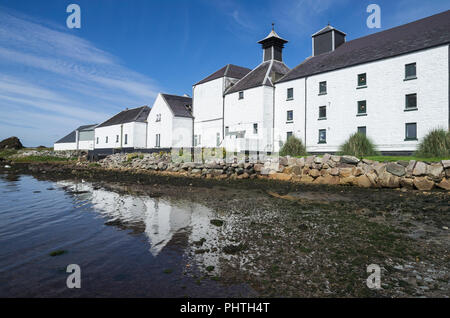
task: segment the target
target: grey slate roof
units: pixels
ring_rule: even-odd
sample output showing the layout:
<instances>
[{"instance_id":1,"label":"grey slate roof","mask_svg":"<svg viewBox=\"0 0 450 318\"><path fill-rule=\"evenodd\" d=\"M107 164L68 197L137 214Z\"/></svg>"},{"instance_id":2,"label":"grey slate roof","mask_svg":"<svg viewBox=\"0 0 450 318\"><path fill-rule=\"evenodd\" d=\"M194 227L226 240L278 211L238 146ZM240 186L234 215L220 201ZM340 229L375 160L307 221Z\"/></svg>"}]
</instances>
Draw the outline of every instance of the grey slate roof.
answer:
<instances>
[{"instance_id":1,"label":"grey slate roof","mask_svg":"<svg viewBox=\"0 0 450 318\"><path fill-rule=\"evenodd\" d=\"M193 118L192 113L192 98L190 97L173 95L165 94L161 94L164 99L173 112L174 116L180 117L184 117Z\"/></svg>"},{"instance_id":2,"label":"grey slate roof","mask_svg":"<svg viewBox=\"0 0 450 318\"><path fill-rule=\"evenodd\" d=\"M93 124L89 125L85 125L81 126L74 130L64 137L54 143L75 143L76 141L76 130L81 131L87 131L92 130L95 128L97 124Z\"/></svg>"},{"instance_id":3,"label":"grey slate roof","mask_svg":"<svg viewBox=\"0 0 450 318\"><path fill-rule=\"evenodd\" d=\"M318 31L312 35L313 37L330 31L334 30L342 34L346 35L345 33L337 29L330 25L328 25L322 29Z\"/></svg>"},{"instance_id":4,"label":"grey slate roof","mask_svg":"<svg viewBox=\"0 0 450 318\"><path fill-rule=\"evenodd\" d=\"M270 80L266 75L268 74L269 76L274 72L284 75L289 72L289 68L282 62L275 60L271 61L267 61L262 63L235 84L228 89L224 94L229 94L240 91L264 85L269 86L273 86Z\"/></svg>"},{"instance_id":5,"label":"grey slate roof","mask_svg":"<svg viewBox=\"0 0 450 318\"><path fill-rule=\"evenodd\" d=\"M122 111L96 127L97 128L132 122L145 122L151 109L147 106L143 106L141 107L135 108Z\"/></svg>"},{"instance_id":6,"label":"grey slate roof","mask_svg":"<svg viewBox=\"0 0 450 318\"><path fill-rule=\"evenodd\" d=\"M251 70L247 68L231 64L228 64L212 74L195 84L194 85L194 86L208 82L222 77L229 77L231 78L240 79L250 72Z\"/></svg>"},{"instance_id":7,"label":"grey slate roof","mask_svg":"<svg viewBox=\"0 0 450 318\"><path fill-rule=\"evenodd\" d=\"M338 47L335 51L329 52L313 57L307 59L292 70L277 82L283 82L351 66L391 57L420 50L450 43L450 10L419 20L347 42Z\"/></svg>"}]
</instances>

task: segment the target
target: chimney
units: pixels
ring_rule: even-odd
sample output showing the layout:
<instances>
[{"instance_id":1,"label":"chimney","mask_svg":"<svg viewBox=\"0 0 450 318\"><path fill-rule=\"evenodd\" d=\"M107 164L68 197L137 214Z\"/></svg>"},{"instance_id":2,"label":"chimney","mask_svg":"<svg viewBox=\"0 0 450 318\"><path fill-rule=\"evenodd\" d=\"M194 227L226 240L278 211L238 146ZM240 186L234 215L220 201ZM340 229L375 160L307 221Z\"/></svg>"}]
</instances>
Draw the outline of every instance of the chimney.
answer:
<instances>
[{"instance_id":1,"label":"chimney","mask_svg":"<svg viewBox=\"0 0 450 318\"><path fill-rule=\"evenodd\" d=\"M333 27L328 24L327 26L319 31L312 35L312 56L316 56L328 52L333 51L345 42L346 33L340 31Z\"/></svg>"}]
</instances>

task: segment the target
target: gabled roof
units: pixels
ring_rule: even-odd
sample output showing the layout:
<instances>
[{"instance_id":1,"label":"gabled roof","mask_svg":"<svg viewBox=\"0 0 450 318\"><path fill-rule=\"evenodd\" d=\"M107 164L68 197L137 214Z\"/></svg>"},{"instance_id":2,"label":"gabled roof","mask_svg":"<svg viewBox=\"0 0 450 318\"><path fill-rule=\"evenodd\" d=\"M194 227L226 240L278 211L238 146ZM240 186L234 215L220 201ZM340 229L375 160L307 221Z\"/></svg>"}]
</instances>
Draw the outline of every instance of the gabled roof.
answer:
<instances>
[{"instance_id":1,"label":"gabled roof","mask_svg":"<svg viewBox=\"0 0 450 318\"><path fill-rule=\"evenodd\" d=\"M237 79L241 79L242 78L251 71L250 69L243 67L231 64L228 64L212 74L195 84L194 85L194 86L208 82L222 77L228 77Z\"/></svg>"},{"instance_id":2,"label":"gabled roof","mask_svg":"<svg viewBox=\"0 0 450 318\"><path fill-rule=\"evenodd\" d=\"M74 130L64 137L54 143L75 143L76 141L76 131L86 131L93 130L96 126L98 124L93 124L89 125L85 125L81 126Z\"/></svg>"},{"instance_id":3,"label":"gabled roof","mask_svg":"<svg viewBox=\"0 0 450 318\"><path fill-rule=\"evenodd\" d=\"M269 78L271 73L274 72L283 75L289 72L289 68L282 62L276 60L264 61L244 77L226 91L225 94L229 94L240 91L264 85L269 86L273 86L273 84Z\"/></svg>"},{"instance_id":4,"label":"gabled roof","mask_svg":"<svg viewBox=\"0 0 450 318\"><path fill-rule=\"evenodd\" d=\"M312 35L312 37L317 36L321 34L326 33L330 31L334 30L344 35L346 35L345 33L337 29L330 25L327 25L327 26L317 32Z\"/></svg>"},{"instance_id":5,"label":"gabled roof","mask_svg":"<svg viewBox=\"0 0 450 318\"><path fill-rule=\"evenodd\" d=\"M450 10L413 22L363 37L344 43L333 51L321 54L307 59L292 70L277 82L283 82L351 66L409 53L420 50L450 43Z\"/></svg>"},{"instance_id":6,"label":"gabled roof","mask_svg":"<svg viewBox=\"0 0 450 318\"><path fill-rule=\"evenodd\" d=\"M164 99L166 103L171 109L175 117L184 117L193 118L192 113L192 98L190 97L173 95L165 94L161 94Z\"/></svg>"},{"instance_id":7,"label":"gabled roof","mask_svg":"<svg viewBox=\"0 0 450 318\"><path fill-rule=\"evenodd\" d=\"M132 122L145 122L151 109L147 106L143 106L137 108L129 109L122 111L96 127L97 128L127 123Z\"/></svg>"}]
</instances>

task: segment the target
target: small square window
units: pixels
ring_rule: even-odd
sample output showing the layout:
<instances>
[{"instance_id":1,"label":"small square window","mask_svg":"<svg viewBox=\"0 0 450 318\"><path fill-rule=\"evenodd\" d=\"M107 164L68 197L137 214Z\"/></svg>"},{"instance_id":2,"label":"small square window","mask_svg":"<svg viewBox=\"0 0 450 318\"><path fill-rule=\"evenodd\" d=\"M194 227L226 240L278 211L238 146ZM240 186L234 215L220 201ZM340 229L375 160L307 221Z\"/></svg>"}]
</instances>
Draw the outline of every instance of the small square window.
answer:
<instances>
[{"instance_id":1,"label":"small square window","mask_svg":"<svg viewBox=\"0 0 450 318\"><path fill-rule=\"evenodd\" d=\"M367 84L367 80L366 73L362 73L364 74L359 74L358 77L358 86L366 86Z\"/></svg>"},{"instance_id":2,"label":"small square window","mask_svg":"<svg viewBox=\"0 0 450 318\"><path fill-rule=\"evenodd\" d=\"M366 114L367 112L367 107L365 99L364 101L358 101L358 105L357 114Z\"/></svg>"},{"instance_id":3,"label":"small square window","mask_svg":"<svg viewBox=\"0 0 450 318\"><path fill-rule=\"evenodd\" d=\"M286 140L287 140L291 137L293 136L293 132L287 132L286 137L287 137Z\"/></svg>"},{"instance_id":4,"label":"small square window","mask_svg":"<svg viewBox=\"0 0 450 318\"><path fill-rule=\"evenodd\" d=\"M245 92L241 91L239 93L239 100L244 99L244 93Z\"/></svg>"},{"instance_id":5,"label":"small square window","mask_svg":"<svg viewBox=\"0 0 450 318\"><path fill-rule=\"evenodd\" d=\"M287 110L287 120L288 122L292 122L293 120L293 110L289 110L288 112Z\"/></svg>"},{"instance_id":6,"label":"small square window","mask_svg":"<svg viewBox=\"0 0 450 318\"><path fill-rule=\"evenodd\" d=\"M416 63L405 64L405 79L409 79L416 78Z\"/></svg>"},{"instance_id":7,"label":"small square window","mask_svg":"<svg viewBox=\"0 0 450 318\"><path fill-rule=\"evenodd\" d=\"M326 117L326 106L320 106L319 109L319 119L325 119Z\"/></svg>"},{"instance_id":8,"label":"small square window","mask_svg":"<svg viewBox=\"0 0 450 318\"><path fill-rule=\"evenodd\" d=\"M321 82L319 84L319 94L326 94L327 92L327 82L325 81Z\"/></svg>"},{"instance_id":9,"label":"small square window","mask_svg":"<svg viewBox=\"0 0 450 318\"><path fill-rule=\"evenodd\" d=\"M253 125L253 134L258 134L258 125L259 124L255 123Z\"/></svg>"},{"instance_id":10,"label":"small square window","mask_svg":"<svg viewBox=\"0 0 450 318\"><path fill-rule=\"evenodd\" d=\"M413 93L415 94L410 94L406 95L405 100L405 108L408 109L416 109L417 107L417 94Z\"/></svg>"},{"instance_id":11,"label":"small square window","mask_svg":"<svg viewBox=\"0 0 450 318\"><path fill-rule=\"evenodd\" d=\"M157 114L156 117L156 122L160 122L161 120L161 114Z\"/></svg>"},{"instance_id":12,"label":"small square window","mask_svg":"<svg viewBox=\"0 0 450 318\"><path fill-rule=\"evenodd\" d=\"M287 100L292 100L293 98L293 88L288 88L287 91Z\"/></svg>"},{"instance_id":13,"label":"small square window","mask_svg":"<svg viewBox=\"0 0 450 318\"><path fill-rule=\"evenodd\" d=\"M319 139L318 143L326 143L326 129L320 129L319 132Z\"/></svg>"},{"instance_id":14,"label":"small square window","mask_svg":"<svg viewBox=\"0 0 450 318\"><path fill-rule=\"evenodd\" d=\"M361 134L366 135L366 126L361 126L357 128L357 132Z\"/></svg>"},{"instance_id":15,"label":"small square window","mask_svg":"<svg viewBox=\"0 0 450 318\"><path fill-rule=\"evenodd\" d=\"M406 123L405 126L405 140L417 140L417 124L415 123Z\"/></svg>"}]
</instances>

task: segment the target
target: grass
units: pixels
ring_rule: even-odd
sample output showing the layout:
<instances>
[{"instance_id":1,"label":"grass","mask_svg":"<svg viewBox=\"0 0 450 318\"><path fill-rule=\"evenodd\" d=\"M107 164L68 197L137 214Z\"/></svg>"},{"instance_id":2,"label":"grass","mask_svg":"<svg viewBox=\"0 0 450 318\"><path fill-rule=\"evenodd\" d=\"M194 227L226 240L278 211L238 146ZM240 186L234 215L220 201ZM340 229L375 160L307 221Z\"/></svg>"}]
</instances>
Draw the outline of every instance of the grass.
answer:
<instances>
[{"instance_id":1,"label":"grass","mask_svg":"<svg viewBox=\"0 0 450 318\"><path fill-rule=\"evenodd\" d=\"M290 136L286 142L282 146L280 150L280 155L283 156L289 155L292 156L296 156L307 155L306 149L301 140L294 136Z\"/></svg>"},{"instance_id":2,"label":"grass","mask_svg":"<svg viewBox=\"0 0 450 318\"><path fill-rule=\"evenodd\" d=\"M363 134L359 133L353 133L346 142L339 147L338 155L351 155L359 158L366 156L372 156L379 155L379 153L374 145L370 139Z\"/></svg>"},{"instance_id":3,"label":"grass","mask_svg":"<svg viewBox=\"0 0 450 318\"><path fill-rule=\"evenodd\" d=\"M23 163L34 162L68 162L78 160L75 158L63 158L51 156L26 156L28 157L17 158L13 158L11 159L15 162Z\"/></svg>"},{"instance_id":4,"label":"grass","mask_svg":"<svg viewBox=\"0 0 450 318\"><path fill-rule=\"evenodd\" d=\"M450 156L450 132L443 129L434 129L429 132L423 139L420 143L417 150L416 155L423 157L446 157Z\"/></svg>"},{"instance_id":5,"label":"grass","mask_svg":"<svg viewBox=\"0 0 450 318\"><path fill-rule=\"evenodd\" d=\"M411 156L364 156L363 158L365 159L377 161L382 162L388 162L405 161L414 160L419 161L434 162L438 162L442 160L450 160L450 157L433 157L427 158L423 157Z\"/></svg>"}]
</instances>

